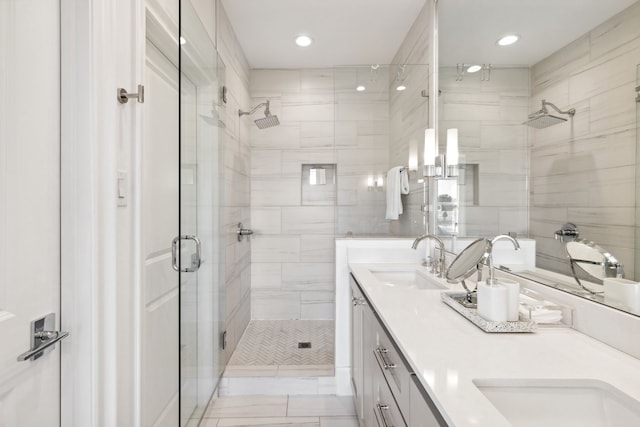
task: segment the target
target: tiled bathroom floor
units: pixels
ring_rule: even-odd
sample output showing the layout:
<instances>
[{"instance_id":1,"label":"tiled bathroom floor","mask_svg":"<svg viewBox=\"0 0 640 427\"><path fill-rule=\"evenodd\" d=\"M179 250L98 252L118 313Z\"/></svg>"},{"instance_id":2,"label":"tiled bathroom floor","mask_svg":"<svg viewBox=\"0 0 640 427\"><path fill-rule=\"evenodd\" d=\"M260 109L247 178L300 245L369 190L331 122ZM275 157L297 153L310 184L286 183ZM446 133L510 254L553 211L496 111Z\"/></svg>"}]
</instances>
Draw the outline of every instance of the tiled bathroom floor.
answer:
<instances>
[{"instance_id":1,"label":"tiled bathroom floor","mask_svg":"<svg viewBox=\"0 0 640 427\"><path fill-rule=\"evenodd\" d=\"M284 395L280 396L221 396L208 408L199 427L236 427L241 426L298 427L358 427L353 405L352 397L322 396L305 396Z\"/></svg>"},{"instance_id":2,"label":"tiled bathroom floor","mask_svg":"<svg viewBox=\"0 0 640 427\"><path fill-rule=\"evenodd\" d=\"M267 376L312 377L333 375L334 357L334 322L330 320L252 320L249 324L230 360L225 371L225 376L232 377L250 377ZM297 343L311 343L311 348L299 348Z\"/></svg>"}]
</instances>

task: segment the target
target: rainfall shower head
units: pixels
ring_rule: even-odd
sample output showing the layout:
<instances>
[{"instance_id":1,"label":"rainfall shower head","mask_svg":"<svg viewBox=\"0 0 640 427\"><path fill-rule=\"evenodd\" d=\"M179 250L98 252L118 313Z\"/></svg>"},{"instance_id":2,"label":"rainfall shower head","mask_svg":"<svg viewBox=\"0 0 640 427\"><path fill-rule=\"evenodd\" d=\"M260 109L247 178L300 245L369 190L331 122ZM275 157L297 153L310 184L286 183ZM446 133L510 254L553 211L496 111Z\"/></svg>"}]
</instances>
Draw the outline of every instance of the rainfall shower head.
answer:
<instances>
[{"instance_id":1,"label":"rainfall shower head","mask_svg":"<svg viewBox=\"0 0 640 427\"><path fill-rule=\"evenodd\" d=\"M259 129L263 129L279 125L280 123L277 115L273 115L270 113L269 106L270 101L268 100L264 103L259 104L250 111L249 112L239 111L239 116L248 115L253 114L259 107L265 106L265 112L264 110L265 117L257 119L254 122Z\"/></svg>"},{"instance_id":2,"label":"rainfall shower head","mask_svg":"<svg viewBox=\"0 0 640 427\"><path fill-rule=\"evenodd\" d=\"M546 107L549 106L561 114L570 115L568 116L573 117L575 113L575 109L570 109L567 111L562 111L553 104L542 99L542 106L541 110L534 112L528 116L528 120L522 123L523 124L540 129L545 128L568 120L565 118L550 114L549 113Z\"/></svg>"}]
</instances>

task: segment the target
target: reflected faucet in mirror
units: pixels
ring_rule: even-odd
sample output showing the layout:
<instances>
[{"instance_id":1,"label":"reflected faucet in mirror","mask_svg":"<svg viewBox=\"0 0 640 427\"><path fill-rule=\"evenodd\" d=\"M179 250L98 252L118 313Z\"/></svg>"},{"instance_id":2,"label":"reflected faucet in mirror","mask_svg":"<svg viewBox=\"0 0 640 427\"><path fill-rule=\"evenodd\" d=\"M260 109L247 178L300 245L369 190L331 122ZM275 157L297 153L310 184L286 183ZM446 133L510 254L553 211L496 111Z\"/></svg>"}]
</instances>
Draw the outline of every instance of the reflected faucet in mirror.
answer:
<instances>
[{"instance_id":1,"label":"reflected faucet in mirror","mask_svg":"<svg viewBox=\"0 0 640 427\"><path fill-rule=\"evenodd\" d=\"M493 248L496 242L500 240L508 240L512 242L514 247L516 251L520 249L520 246L518 242L514 237L507 235L499 235L490 240L487 246L487 251L486 258L488 261L489 273L487 281L487 284L492 285L495 283L494 275L493 256Z\"/></svg>"},{"instance_id":2,"label":"reflected faucet in mirror","mask_svg":"<svg viewBox=\"0 0 640 427\"><path fill-rule=\"evenodd\" d=\"M446 264L445 251L444 244L442 240L436 236L431 234L425 234L420 236L415 239L412 245L412 249L416 250L419 244L423 240L428 239L432 239L436 241L438 245L438 250L440 251L440 255L438 263L432 269L431 273L437 273L439 278L444 278L446 268ZM424 266L428 265L425 259Z\"/></svg>"},{"instance_id":3,"label":"reflected faucet in mirror","mask_svg":"<svg viewBox=\"0 0 640 427\"><path fill-rule=\"evenodd\" d=\"M554 232L555 239L560 241L564 243L565 242L569 242L578 239L579 235L579 231L576 225L572 223L565 223L560 229Z\"/></svg>"}]
</instances>

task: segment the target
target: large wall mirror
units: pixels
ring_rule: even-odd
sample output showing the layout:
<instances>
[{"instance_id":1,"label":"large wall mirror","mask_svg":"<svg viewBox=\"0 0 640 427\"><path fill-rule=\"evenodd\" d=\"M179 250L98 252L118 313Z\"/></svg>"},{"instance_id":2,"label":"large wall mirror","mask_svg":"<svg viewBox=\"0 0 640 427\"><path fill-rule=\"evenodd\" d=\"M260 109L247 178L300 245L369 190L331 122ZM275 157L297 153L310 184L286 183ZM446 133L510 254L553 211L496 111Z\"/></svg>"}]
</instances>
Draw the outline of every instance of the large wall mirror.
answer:
<instances>
[{"instance_id":1,"label":"large wall mirror","mask_svg":"<svg viewBox=\"0 0 640 427\"><path fill-rule=\"evenodd\" d=\"M554 0L440 0L438 4L439 58L438 134L441 153L446 150L447 129L458 129L460 171L457 177L432 180L440 209L433 219L437 234L474 237L511 233L536 240L536 268L572 276L566 249L567 240L556 235L568 222L576 225L580 238L595 242L614 256L623 265L626 279L640 280L640 245L636 244L637 215L637 110L640 105L637 70L640 58L640 0L575 0L558 2ZM516 35L516 43L502 46L501 36ZM582 292L583 296L605 302L603 296Z\"/></svg>"}]
</instances>

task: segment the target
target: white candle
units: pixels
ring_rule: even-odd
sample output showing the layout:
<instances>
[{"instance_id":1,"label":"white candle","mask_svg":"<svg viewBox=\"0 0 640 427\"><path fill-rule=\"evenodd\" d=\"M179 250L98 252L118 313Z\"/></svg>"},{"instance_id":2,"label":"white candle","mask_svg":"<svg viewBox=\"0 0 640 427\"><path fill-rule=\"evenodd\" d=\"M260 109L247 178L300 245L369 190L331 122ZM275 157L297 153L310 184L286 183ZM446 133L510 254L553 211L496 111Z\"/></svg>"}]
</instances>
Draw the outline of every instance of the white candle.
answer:
<instances>
[{"instance_id":1,"label":"white candle","mask_svg":"<svg viewBox=\"0 0 640 427\"><path fill-rule=\"evenodd\" d=\"M447 146L446 157L447 165L452 166L458 165L459 158L458 141L458 129L453 128L447 130Z\"/></svg>"},{"instance_id":2,"label":"white candle","mask_svg":"<svg viewBox=\"0 0 640 427\"><path fill-rule=\"evenodd\" d=\"M425 130L424 153L424 165L435 165L435 159L437 155L437 148L435 138L435 129L429 128Z\"/></svg>"}]
</instances>

